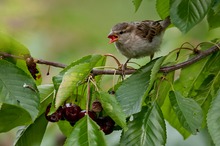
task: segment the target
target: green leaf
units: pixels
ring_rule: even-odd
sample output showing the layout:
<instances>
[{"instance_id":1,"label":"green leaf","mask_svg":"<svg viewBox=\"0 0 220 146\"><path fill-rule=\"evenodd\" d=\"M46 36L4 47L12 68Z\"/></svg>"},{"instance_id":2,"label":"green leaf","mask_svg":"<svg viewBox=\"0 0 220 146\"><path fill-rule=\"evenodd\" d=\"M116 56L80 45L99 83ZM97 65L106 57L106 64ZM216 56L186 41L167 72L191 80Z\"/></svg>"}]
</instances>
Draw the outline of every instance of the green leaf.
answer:
<instances>
[{"instance_id":1,"label":"green leaf","mask_svg":"<svg viewBox=\"0 0 220 146\"><path fill-rule=\"evenodd\" d=\"M6 53L18 56L20 57L31 56L29 50L23 45L15 40L11 37L5 34L1 33L0 34L0 52L2 53ZM32 77L32 76L29 71L26 64L25 60L12 58L4 58L4 60L6 60L14 64L18 67L24 71L29 75ZM42 79L41 76L40 72L37 74L36 83L40 84ZM37 66L38 72L39 70Z\"/></svg>"},{"instance_id":2,"label":"green leaf","mask_svg":"<svg viewBox=\"0 0 220 146\"><path fill-rule=\"evenodd\" d=\"M41 116L36 119L34 123L26 127L20 128L17 134L16 140L15 142L15 146L40 146L41 143L48 123L43 113Z\"/></svg>"},{"instance_id":3,"label":"green leaf","mask_svg":"<svg viewBox=\"0 0 220 146\"><path fill-rule=\"evenodd\" d=\"M77 65L83 64L86 63L91 63L92 66L97 60L95 59L100 57L100 55L89 55L84 57L83 57L80 59L72 63L60 72L59 75L55 76L54 78L53 76L53 81L55 89L58 90L59 87L62 81L64 74L71 68ZM102 59L99 60L97 64L96 62L96 66L104 66L106 58L107 57L102 56Z\"/></svg>"},{"instance_id":4,"label":"green leaf","mask_svg":"<svg viewBox=\"0 0 220 146\"><path fill-rule=\"evenodd\" d=\"M0 132L6 132L18 126L30 124L32 121L32 120L29 113L24 109L18 106L16 106L8 104L4 104L0 106Z\"/></svg>"},{"instance_id":5,"label":"green leaf","mask_svg":"<svg viewBox=\"0 0 220 146\"><path fill-rule=\"evenodd\" d=\"M120 104L126 116L129 116L135 113L137 113L141 111L142 104L146 96L143 96L146 94L146 90L150 88L148 88L150 82L151 76L151 70L153 67L156 60L154 60L149 63L141 68L125 80L124 80L120 86L116 91L116 98Z\"/></svg>"},{"instance_id":6,"label":"green leaf","mask_svg":"<svg viewBox=\"0 0 220 146\"><path fill-rule=\"evenodd\" d=\"M210 9L209 14L208 12L207 18L209 26L210 31L212 29L214 29L220 27L220 22L215 20L220 20L220 12L216 13L214 13L214 10Z\"/></svg>"},{"instance_id":7,"label":"green leaf","mask_svg":"<svg viewBox=\"0 0 220 146\"><path fill-rule=\"evenodd\" d=\"M220 11L220 1L218 0L213 0L213 4L212 8L215 14L219 13Z\"/></svg>"},{"instance_id":8,"label":"green leaf","mask_svg":"<svg viewBox=\"0 0 220 146\"><path fill-rule=\"evenodd\" d=\"M119 126L125 129L126 129L126 118L125 114L122 110L122 109L116 99L115 96L109 94L104 92L100 92L98 97L97 95L97 97L101 103L103 108L107 115L111 117Z\"/></svg>"},{"instance_id":9,"label":"green leaf","mask_svg":"<svg viewBox=\"0 0 220 146\"><path fill-rule=\"evenodd\" d=\"M41 142L46 129L47 123L48 123L46 119L44 114L48 105L52 102L54 92L54 88L52 84L47 84L43 85L37 86L40 94L40 107L38 117L31 125L24 127L19 130L16 139L16 143L15 141L16 146L31 146L36 145L36 146L40 145ZM30 137L34 137L34 139L30 139Z\"/></svg>"},{"instance_id":10,"label":"green leaf","mask_svg":"<svg viewBox=\"0 0 220 146\"><path fill-rule=\"evenodd\" d=\"M188 70L189 73L190 72L190 77L194 82L188 82L189 84L184 83L184 79L182 80L183 86L181 86L181 84L178 85L181 90L177 90L184 94L186 94L182 96L194 98L193 99L202 107L204 115L206 115L208 111L211 101L211 100L215 95L216 94L219 87L220 77L219 73L220 71L220 67L219 69L220 64L219 59L220 61L220 52L218 52L213 54L209 57L203 60L206 60L204 64L204 61L197 62L197 63L192 65L188 68L194 67L198 69L196 70ZM184 76L188 76L187 72L184 72L187 74L183 75ZM206 121L204 119L204 127ZM194 77L194 75L197 75L193 78L191 76ZM187 81L186 79L185 77L185 81ZM185 89L181 89L181 87L183 88Z\"/></svg>"},{"instance_id":11,"label":"green leaf","mask_svg":"<svg viewBox=\"0 0 220 146\"><path fill-rule=\"evenodd\" d=\"M56 99L56 101L55 106L58 107L64 103L71 95L72 94L74 89L75 89L81 84L85 81L89 74L91 70L90 67L90 63L86 63L78 65L77 65L68 70L65 74L57 92Z\"/></svg>"},{"instance_id":12,"label":"green leaf","mask_svg":"<svg viewBox=\"0 0 220 146\"><path fill-rule=\"evenodd\" d=\"M207 64L209 58L208 57L204 59L191 65L186 68L182 69L181 72L180 77L175 81L174 86L175 90L179 91L184 97L188 97L190 92L195 85L196 81L198 81L199 77L202 73L203 76L202 72L206 65L206 62ZM190 75L189 77L189 73L190 71Z\"/></svg>"},{"instance_id":13,"label":"green leaf","mask_svg":"<svg viewBox=\"0 0 220 146\"><path fill-rule=\"evenodd\" d=\"M57 92L56 97L56 102L55 104L56 108L63 104L73 93L74 88L75 89L81 84L85 82L91 71L97 64L101 64L99 63L101 60L102 62L104 57L100 55L93 55L88 58L90 58L88 62L84 60L83 59L81 63L78 62L77 64L71 65L67 69L64 74L62 78L62 81Z\"/></svg>"},{"instance_id":14,"label":"green leaf","mask_svg":"<svg viewBox=\"0 0 220 146\"><path fill-rule=\"evenodd\" d=\"M207 100L207 99L211 98L210 99L214 97L217 91L219 86L220 76L219 71L218 74L215 75L211 74L206 77L201 84L197 90L195 90L192 94L191 92L191 96L194 95L193 98L201 105L203 105Z\"/></svg>"},{"instance_id":15,"label":"green leaf","mask_svg":"<svg viewBox=\"0 0 220 146\"><path fill-rule=\"evenodd\" d=\"M201 128L202 123L203 119L203 113L201 107L193 99L189 98L184 98L179 92L175 91L171 91L169 97L170 97L170 101L172 105L173 109L177 115L178 118L184 128L193 134L196 134L199 128Z\"/></svg>"},{"instance_id":16,"label":"green leaf","mask_svg":"<svg viewBox=\"0 0 220 146\"><path fill-rule=\"evenodd\" d=\"M0 36L0 52L5 52L16 55L21 55L21 56L30 54L29 50L24 46L15 40L11 37L5 34L4 35L1 31Z\"/></svg>"},{"instance_id":17,"label":"green leaf","mask_svg":"<svg viewBox=\"0 0 220 146\"><path fill-rule=\"evenodd\" d=\"M54 94L54 88L52 84L44 84L46 85L42 85L38 86L39 94L40 92L40 110L39 115L40 115L45 112L47 107L52 101Z\"/></svg>"},{"instance_id":18,"label":"green leaf","mask_svg":"<svg viewBox=\"0 0 220 146\"><path fill-rule=\"evenodd\" d=\"M75 66L78 65L85 63L89 63L93 64L95 60L96 57L99 57L99 55L89 55L84 57L83 57L80 59L72 63L62 70L57 76L53 77L53 81L55 89L58 90L59 87L62 81L64 75L70 68ZM99 65L101 66L105 64L106 57L102 56L102 60L101 58L99 62L101 63L97 63L97 67Z\"/></svg>"},{"instance_id":19,"label":"green leaf","mask_svg":"<svg viewBox=\"0 0 220 146\"><path fill-rule=\"evenodd\" d=\"M68 121L64 120L60 120L58 123L59 128L62 133L67 137L69 137L69 136L72 132L73 128Z\"/></svg>"},{"instance_id":20,"label":"green leaf","mask_svg":"<svg viewBox=\"0 0 220 146\"><path fill-rule=\"evenodd\" d=\"M147 96L149 92L152 88L154 83L158 76L157 75L157 74L159 71L162 64L166 57L159 57L161 58L157 58L154 64L154 65L151 70L150 80L149 85L146 92L145 93L145 98Z\"/></svg>"},{"instance_id":21,"label":"green leaf","mask_svg":"<svg viewBox=\"0 0 220 146\"><path fill-rule=\"evenodd\" d=\"M217 90L219 86L219 75L218 75L220 63L218 60L220 59L220 53L214 53L214 54L201 60L201 61L195 63L191 65L186 68L181 69L180 75L175 82L174 85L175 90L180 92L184 97L189 97L193 98L202 108L204 117L206 115L209 108L210 103L214 93L215 95ZM169 99L166 98L163 106L162 109L164 116L168 122L182 134L184 138L188 138L189 134L182 126L179 121L172 108ZM209 48L211 46L204 46L206 47L202 50ZM203 126L205 126L205 119L204 121ZM189 74L190 71L190 76Z\"/></svg>"},{"instance_id":22,"label":"green leaf","mask_svg":"<svg viewBox=\"0 0 220 146\"><path fill-rule=\"evenodd\" d=\"M132 1L135 7L135 11L137 11L139 8L142 2L142 0L134 0Z\"/></svg>"},{"instance_id":23,"label":"green leaf","mask_svg":"<svg viewBox=\"0 0 220 146\"><path fill-rule=\"evenodd\" d=\"M162 19L164 19L168 16L170 15L170 0L157 0L156 2L156 6L157 12Z\"/></svg>"},{"instance_id":24,"label":"green leaf","mask_svg":"<svg viewBox=\"0 0 220 146\"><path fill-rule=\"evenodd\" d=\"M70 135L67 139L64 145L65 146L105 146L107 145L105 139L104 140L104 135L102 131L100 130L98 125L91 119L87 115L82 118L82 119L78 121L74 127L74 128Z\"/></svg>"},{"instance_id":25,"label":"green leaf","mask_svg":"<svg viewBox=\"0 0 220 146\"><path fill-rule=\"evenodd\" d=\"M214 97L210 106L210 108L207 115L207 124L208 130L215 145L218 146L220 145L220 134L219 136L220 127L219 122L220 122L219 118L220 120L219 110L220 112L220 88L217 93L215 99Z\"/></svg>"},{"instance_id":26,"label":"green leaf","mask_svg":"<svg viewBox=\"0 0 220 146\"><path fill-rule=\"evenodd\" d=\"M164 101L164 103L161 109L162 109L163 114L165 119L169 122L169 124L177 130L178 130L178 131L183 137L185 139L190 136L190 133L184 128L182 126L176 114L173 109L169 99L169 97L166 97Z\"/></svg>"},{"instance_id":27,"label":"green leaf","mask_svg":"<svg viewBox=\"0 0 220 146\"><path fill-rule=\"evenodd\" d=\"M211 103L213 98L215 97L217 92L219 88L220 78L220 72L219 70L218 74L214 75L211 75L206 78L202 84L200 88L197 92L196 96L194 97L193 98L199 101L199 102L202 106L203 111L204 115L207 115ZM204 120L203 126L207 126L205 125L207 121Z\"/></svg>"},{"instance_id":28,"label":"green leaf","mask_svg":"<svg viewBox=\"0 0 220 146\"><path fill-rule=\"evenodd\" d=\"M165 145L166 141L166 129L164 120L163 115L161 111L159 106L155 103L152 107L148 108L149 107L143 107L141 112L137 114L135 114L133 120L128 122L128 130L124 133L123 134L121 140L121 146L158 146Z\"/></svg>"},{"instance_id":29,"label":"green leaf","mask_svg":"<svg viewBox=\"0 0 220 146\"><path fill-rule=\"evenodd\" d=\"M34 121L38 114L39 110L39 105L40 101L39 100L39 96L36 85L35 84L33 79L29 76L22 70L13 64L9 62L2 60L0 60L0 68L4 68L0 70L0 103L5 103L20 107L27 111L30 115L32 119L32 121Z\"/></svg>"},{"instance_id":30,"label":"green leaf","mask_svg":"<svg viewBox=\"0 0 220 146\"><path fill-rule=\"evenodd\" d=\"M165 77L163 74L164 73L159 73L158 76L159 81L157 81L153 90L153 95L151 92L150 97L155 100L156 100L159 106L161 107L163 105L166 98L167 96L168 98L169 92L171 89L172 91L171 84L173 83L174 77L174 72L172 72L168 73Z\"/></svg>"},{"instance_id":31,"label":"green leaf","mask_svg":"<svg viewBox=\"0 0 220 146\"><path fill-rule=\"evenodd\" d=\"M193 27L197 24L204 18L211 6L212 2L211 0L172 0L170 2L170 13L171 19L173 24L183 32L185 33L187 32Z\"/></svg>"},{"instance_id":32,"label":"green leaf","mask_svg":"<svg viewBox=\"0 0 220 146\"><path fill-rule=\"evenodd\" d=\"M5 34L1 33L0 34L0 52L2 52L12 54L17 56L24 57L24 55L30 55L30 53L28 49L24 46L15 40L11 37ZM25 61L19 59L9 58L5 58L5 60L9 61L15 64L20 64L20 66L18 66L24 70L28 70L27 69Z\"/></svg>"}]
</instances>

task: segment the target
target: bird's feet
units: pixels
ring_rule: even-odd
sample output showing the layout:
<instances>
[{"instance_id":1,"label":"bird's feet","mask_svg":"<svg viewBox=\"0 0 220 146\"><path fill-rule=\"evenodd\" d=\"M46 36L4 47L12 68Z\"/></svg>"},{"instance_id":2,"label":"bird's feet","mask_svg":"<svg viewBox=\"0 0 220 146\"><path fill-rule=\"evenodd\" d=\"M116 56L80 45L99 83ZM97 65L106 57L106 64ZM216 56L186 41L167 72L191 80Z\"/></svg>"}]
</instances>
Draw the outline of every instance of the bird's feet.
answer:
<instances>
[{"instance_id":1,"label":"bird's feet","mask_svg":"<svg viewBox=\"0 0 220 146\"><path fill-rule=\"evenodd\" d=\"M128 68L128 66L127 65L130 59L126 59L128 60L123 64L121 64L121 68L120 69L122 73L121 76L122 74L122 78L123 80L126 74L126 70L130 70L132 68Z\"/></svg>"},{"instance_id":2,"label":"bird's feet","mask_svg":"<svg viewBox=\"0 0 220 146\"><path fill-rule=\"evenodd\" d=\"M110 54L106 54L105 56L108 56L113 58L116 62L118 66L118 70L121 71L121 75L123 80L126 74L126 71L130 70L134 70L134 68L130 67L127 66L127 62L128 63L130 59L129 59L123 64L119 62L119 61L114 55Z\"/></svg>"}]
</instances>

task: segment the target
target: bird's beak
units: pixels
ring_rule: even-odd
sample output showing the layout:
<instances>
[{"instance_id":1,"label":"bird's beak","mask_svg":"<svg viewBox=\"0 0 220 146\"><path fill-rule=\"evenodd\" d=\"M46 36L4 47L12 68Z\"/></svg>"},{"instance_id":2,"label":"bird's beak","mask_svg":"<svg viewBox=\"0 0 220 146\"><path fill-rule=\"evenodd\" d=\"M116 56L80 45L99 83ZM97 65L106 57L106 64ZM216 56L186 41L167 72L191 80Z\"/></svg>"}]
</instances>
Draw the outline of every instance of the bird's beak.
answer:
<instances>
[{"instance_id":1,"label":"bird's beak","mask_svg":"<svg viewBox=\"0 0 220 146\"><path fill-rule=\"evenodd\" d=\"M118 39L118 35L114 34L116 33L111 32L108 36L109 40L110 39L109 43L112 43L117 41Z\"/></svg>"}]
</instances>

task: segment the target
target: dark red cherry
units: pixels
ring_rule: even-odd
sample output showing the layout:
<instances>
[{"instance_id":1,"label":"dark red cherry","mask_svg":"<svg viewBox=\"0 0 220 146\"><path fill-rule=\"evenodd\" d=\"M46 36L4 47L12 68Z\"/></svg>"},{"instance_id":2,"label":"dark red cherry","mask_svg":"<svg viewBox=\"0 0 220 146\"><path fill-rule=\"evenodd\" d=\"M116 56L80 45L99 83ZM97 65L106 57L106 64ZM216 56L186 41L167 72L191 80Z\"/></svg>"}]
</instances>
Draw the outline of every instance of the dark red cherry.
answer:
<instances>
[{"instance_id":1,"label":"dark red cherry","mask_svg":"<svg viewBox=\"0 0 220 146\"><path fill-rule=\"evenodd\" d=\"M101 117L97 118L96 122L100 127L100 128L106 135L112 133L114 128L115 122L108 116L104 117Z\"/></svg>"},{"instance_id":2,"label":"dark red cherry","mask_svg":"<svg viewBox=\"0 0 220 146\"><path fill-rule=\"evenodd\" d=\"M56 112L50 115L47 114L50 112L51 105L50 103L47 107L45 114L46 119L51 122L58 122L62 117L62 107L59 107Z\"/></svg>"},{"instance_id":3,"label":"dark red cherry","mask_svg":"<svg viewBox=\"0 0 220 146\"><path fill-rule=\"evenodd\" d=\"M97 117L95 112L89 110L88 113L89 117L94 120L96 120ZM86 110L83 110L79 113L78 118L80 119L84 117L86 113Z\"/></svg>"},{"instance_id":4,"label":"dark red cherry","mask_svg":"<svg viewBox=\"0 0 220 146\"><path fill-rule=\"evenodd\" d=\"M96 120L96 122L100 127L105 125L104 118L105 117L98 117Z\"/></svg>"},{"instance_id":5,"label":"dark red cherry","mask_svg":"<svg viewBox=\"0 0 220 146\"><path fill-rule=\"evenodd\" d=\"M104 125L106 126L101 126L100 128L105 134L106 135L107 135L113 132L113 128L115 127L111 127Z\"/></svg>"},{"instance_id":6,"label":"dark red cherry","mask_svg":"<svg viewBox=\"0 0 220 146\"><path fill-rule=\"evenodd\" d=\"M109 116L105 117L104 118L105 124L110 127L114 127L115 123Z\"/></svg>"},{"instance_id":7,"label":"dark red cherry","mask_svg":"<svg viewBox=\"0 0 220 146\"><path fill-rule=\"evenodd\" d=\"M100 126L106 125L109 126L114 127L115 123L109 116L105 116L107 117L101 117L97 118L96 123Z\"/></svg>"},{"instance_id":8,"label":"dark red cherry","mask_svg":"<svg viewBox=\"0 0 220 146\"><path fill-rule=\"evenodd\" d=\"M78 120L78 115L81 110L81 109L78 105L72 104L66 104L63 108L63 115L66 120L72 122L74 122Z\"/></svg>"}]
</instances>

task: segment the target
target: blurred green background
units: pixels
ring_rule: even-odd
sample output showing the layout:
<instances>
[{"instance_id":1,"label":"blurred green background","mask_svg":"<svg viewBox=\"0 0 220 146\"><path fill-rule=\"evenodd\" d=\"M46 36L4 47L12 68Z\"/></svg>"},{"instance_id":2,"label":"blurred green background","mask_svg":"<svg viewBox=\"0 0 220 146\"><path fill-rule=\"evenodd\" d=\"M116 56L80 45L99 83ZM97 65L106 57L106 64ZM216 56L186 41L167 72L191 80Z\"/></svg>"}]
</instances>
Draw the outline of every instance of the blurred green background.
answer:
<instances>
[{"instance_id":1,"label":"blurred green background","mask_svg":"<svg viewBox=\"0 0 220 146\"><path fill-rule=\"evenodd\" d=\"M68 64L84 56L91 54L103 54L110 53L115 55L120 61L124 62L126 58L117 52L113 44L108 44L107 36L112 26L118 22L127 21L139 21L147 19L151 19L155 20L160 19L156 11L155 2L154 0L144 0L140 8L136 13L132 1L133 0L113 0L109 1L103 0L65 0L61 1L47 0L48 1L40 0L36 1L24 0L0 0L0 31L8 34L29 48L31 53L34 58L37 58ZM155 56L159 56L167 54L169 51L181 46L181 44L187 41L195 45L202 41L208 41L211 39L218 37L220 30L216 29L208 32L208 26L205 20L186 34L182 34L177 28L171 28L166 31L161 49ZM182 137L171 128L168 128L168 142L167 146L180 146L184 145L191 146L197 145L204 146L208 146L209 142L208 137L205 130L198 136L191 137L188 141L183 141ZM50 124L43 141L42 146L55 146L54 142L59 134L56 126ZM0 146L7 146L12 145L14 138L16 129L8 133L0 134ZM51 77L57 74L61 70L57 68L51 68L49 76L46 76L48 66L40 65L43 77L43 83L51 83ZM108 77L104 80L110 81L103 84L103 88L106 89L112 85L112 77ZM150 60L147 58L136 60L132 60L142 65ZM116 65L112 59L108 59L108 64L116 67ZM115 139L114 134L107 137L116 141L117 137Z\"/></svg>"}]
</instances>

